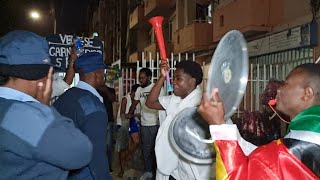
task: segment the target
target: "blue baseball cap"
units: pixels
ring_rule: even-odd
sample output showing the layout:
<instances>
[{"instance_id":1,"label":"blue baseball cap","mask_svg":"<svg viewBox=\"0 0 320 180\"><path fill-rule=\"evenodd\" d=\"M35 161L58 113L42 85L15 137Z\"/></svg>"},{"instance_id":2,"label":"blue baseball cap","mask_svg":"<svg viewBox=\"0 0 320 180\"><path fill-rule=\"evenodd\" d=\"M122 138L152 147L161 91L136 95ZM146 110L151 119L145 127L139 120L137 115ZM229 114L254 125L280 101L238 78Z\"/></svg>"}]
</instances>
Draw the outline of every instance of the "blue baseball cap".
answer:
<instances>
[{"instance_id":1,"label":"blue baseball cap","mask_svg":"<svg viewBox=\"0 0 320 180\"><path fill-rule=\"evenodd\" d=\"M32 32L18 30L14 31L8 33L0 39L0 63L3 64L15 65L28 64L46 64L51 65L49 56L48 51L49 50L48 43L45 38L38 35Z\"/></svg>"},{"instance_id":2,"label":"blue baseball cap","mask_svg":"<svg viewBox=\"0 0 320 180\"><path fill-rule=\"evenodd\" d=\"M105 69L108 67L104 64L103 59L103 55L97 52L89 52L80 56L75 62L75 66L76 72L81 73L88 73L101 69Z\"/></svg>"},{"instance_id":3,"label":"blue baseball cap","mask_svg":"<svg viewBox=\"0 0 320 180\"><path fill-rule=\"evenodd\" d=\"M48 71L51 65L49 56L48 51L48 43L45 38L38 35L32 32L17 30L8 33L4 36L0 38L0 75L9 76L30 80L37 80L47 76Z\"/></svg>"}]
</instances>

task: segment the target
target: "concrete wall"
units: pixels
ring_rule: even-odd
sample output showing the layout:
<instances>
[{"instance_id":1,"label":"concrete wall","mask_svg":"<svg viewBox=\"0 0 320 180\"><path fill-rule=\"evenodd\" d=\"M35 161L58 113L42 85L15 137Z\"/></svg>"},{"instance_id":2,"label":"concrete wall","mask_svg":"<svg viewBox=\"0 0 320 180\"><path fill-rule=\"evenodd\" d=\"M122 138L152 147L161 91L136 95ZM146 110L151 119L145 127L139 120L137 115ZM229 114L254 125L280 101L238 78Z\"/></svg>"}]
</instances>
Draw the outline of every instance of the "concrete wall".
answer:
<instances>
[{"instance_id":1,"label":"concrete wall","mask_svg":"<svg viewBox=\"0 0 320 180\"><path fill-rule=\"evenodd\" d=\"M270 31L270 28L275 25L280 23L283 18L282 8L283 10L283 0L236 0L238 1L233 1L216 8L213 13L213 41L216 42L227 32L233 29L241 30L241 32L252 31L260 31L263 33L266 31Z\"/></svg>"}]
</instances>

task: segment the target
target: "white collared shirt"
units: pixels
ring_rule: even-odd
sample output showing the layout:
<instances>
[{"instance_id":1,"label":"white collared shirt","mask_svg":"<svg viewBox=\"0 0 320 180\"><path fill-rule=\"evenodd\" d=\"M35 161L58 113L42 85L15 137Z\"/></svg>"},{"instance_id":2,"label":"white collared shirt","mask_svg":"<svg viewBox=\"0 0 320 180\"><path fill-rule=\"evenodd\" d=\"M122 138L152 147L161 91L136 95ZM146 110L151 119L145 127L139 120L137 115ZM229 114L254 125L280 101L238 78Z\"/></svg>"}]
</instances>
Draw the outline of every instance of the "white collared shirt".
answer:
<instances>
[{"instance_id":1,"label":"white collared shirt","mask_svg":"<svg viewBox=\"0 0 320 180\"><path fill-rule=\"evenodd\" d=\"M22 92L15 89L10 88L6 87L0 87L0 97L7 99L20 101L23 102L40 102L31 96L27 94Z\"/></svg>"}]
</instances>

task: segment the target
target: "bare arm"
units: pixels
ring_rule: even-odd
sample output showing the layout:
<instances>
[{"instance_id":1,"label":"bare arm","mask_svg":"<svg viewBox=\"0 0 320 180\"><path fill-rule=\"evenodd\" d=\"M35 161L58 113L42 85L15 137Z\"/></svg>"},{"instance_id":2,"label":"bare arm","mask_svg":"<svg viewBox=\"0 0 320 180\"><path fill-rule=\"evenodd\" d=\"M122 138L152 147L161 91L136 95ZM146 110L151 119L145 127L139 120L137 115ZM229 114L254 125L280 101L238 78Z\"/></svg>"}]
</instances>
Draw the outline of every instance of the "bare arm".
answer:
<instances>
[{"instance_id":1,"label":"bare arm","mask_svg":"<svg viewBox=\"0 0 320 180\"><path fill-rule=\"evenodd\" d=\"M125 113L126 108L127 100L126 98L122 98L120 110L120 115L124 115L126 112Z\"/></svg>"},{"instance_id":2,"label":"bare arm","mask_svg":"<svg viewBox=\"0 0 320 180\"><path fill-rule=\"evenodd\" d=\"M77 58L78 58L74 49L74 46L73 48L72 46L70 55L69 59L69 63L67 71L65 76L63 80L69 85L71 85L74 77L75 75L75 73L74 64Z\"/></svg>"},{"instance_id":3,"label":"bare arm","mask_svg":"<svg viewBox=\"0 0 320 180\"><path fill-rule=\"evenodd\" d=\"M132 104L130 107L128 114L132 115L133 114L135 109L136 109L136 107L139 102L138 100L134 100L133 99Z\"/></svg>"},{"instance_id":4,"label":"bare arm","mask_svg":"<svg viewBox=\"0 0 320 180\"><path fill-rule=\"evenodd\" d=\"M150 108L150 109L163 110L165 110L164 109L160 103L158 99L161 91L161 89L166 78L165 75L166 71L170 70L169 69L168 62L166 61L162 61L160 67L161 65L161 74L158 80L153 87L150 92L146 101L146 106Z\"/></svg>"}]
</instances>

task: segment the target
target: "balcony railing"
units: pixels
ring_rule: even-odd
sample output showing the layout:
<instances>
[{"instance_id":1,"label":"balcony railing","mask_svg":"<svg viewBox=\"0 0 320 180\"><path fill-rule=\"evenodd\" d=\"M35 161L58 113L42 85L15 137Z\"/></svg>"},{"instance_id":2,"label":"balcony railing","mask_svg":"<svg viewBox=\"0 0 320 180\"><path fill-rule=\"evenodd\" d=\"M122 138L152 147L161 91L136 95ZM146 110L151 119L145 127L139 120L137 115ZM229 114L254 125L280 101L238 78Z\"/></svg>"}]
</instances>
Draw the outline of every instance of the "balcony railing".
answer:
<instances>
[{"instance_id":1,"label":"balcony railing","mask_svg":"<svg viewBox=\"0 0 320 180\"><path fill-rule=\"evenodd\" d=\"M129 58L129 62L131 63L135 63L138 61L136 60L141 60L142 58L141 57L142 53L138 51L136 52L135 52L131 54L130 54Z\"/></svg>"},{"instance_id":2,"label":"balcony railing","mask_svg":"<svg viewBox=\"0 0 320 180\"><path fill-rule=\"evenodd\" d=\"M129 28L132 29L138 27L139 24L143 22L144 22L144 8L143 6L139 6L130 14L129 21Z\"/></svg>"},{"instance_id":3,"label":"balcony railing","mask_svg":"<svg viewBox=\"0 0 320 180\"><path fill-rule=\"evenodd\" d=\"M227 5L220 7L219 6L214 10L213 15L213 41L215 42L219 41L222 36L227 32L233 29L239 30L247 36L251 36L263 33L269 32L272 26L280 22L282 15L282 7L281 5L283 0L274 1L268 0L238 0L228 3Z\"/></svg>"},{"instance_id":4,"label":"balcony railing","mask_svg":"<svg viewBox=\"0 0 320 180\"><path fill-rule=\"evenodd\" d=\"M173 37L174 47L174 52L176 53L189 51L190 52L194 52L208 48L208 46L212 44L212 24L210 24L205 21L201 22L197 21L193 21L193 22L183 28L180 29L175 32L174 33Z\"/></svg>"},{"instance_id":5,"label":"balcony railing","mask_svg":"<svg viewBox=\"0 0 320 180\"><path fill-rule=\"evenodd\" d=\"M144 15L148 18L149 18L156 15L160 15L164 16L167 15L168 9L171 5L172 6L171 0L145 0L144 3Z\"/></svg>"},{"instance_id":6,"label":"balcony railing","mask_svg":"<svg viewBox=\"0 0 320 180\"><path fill-rule=\"evenodd\" d=\"M151 59L156 59L157 57L157 52L159 52L158 46L157 42L152 42L151 44L144 48L145 56L148 62ZM167 56L168 58L169 56L173 51L173 44L169 42L166 42L165 45ZM159 57L157 58L161 59L160 54L158 54Z\"/></svg>"}]
</instances>

